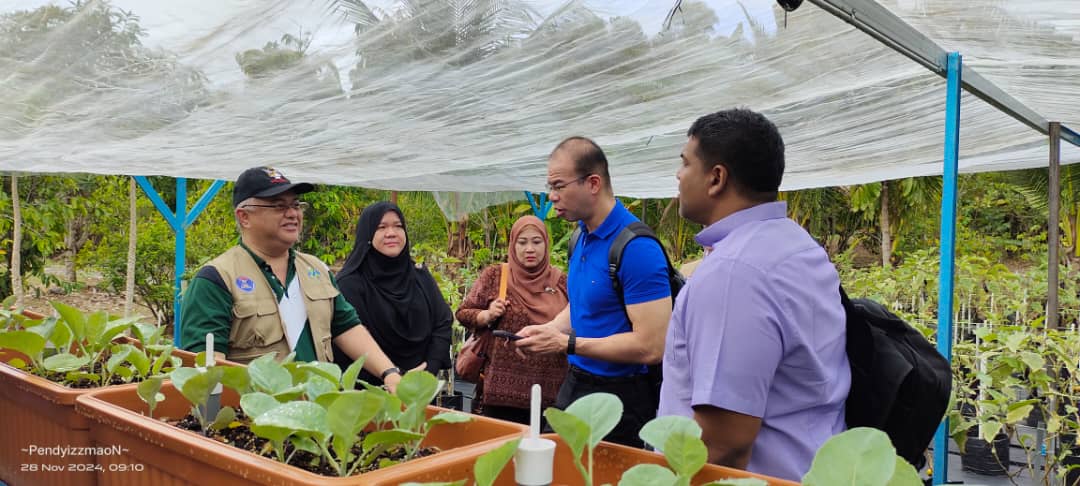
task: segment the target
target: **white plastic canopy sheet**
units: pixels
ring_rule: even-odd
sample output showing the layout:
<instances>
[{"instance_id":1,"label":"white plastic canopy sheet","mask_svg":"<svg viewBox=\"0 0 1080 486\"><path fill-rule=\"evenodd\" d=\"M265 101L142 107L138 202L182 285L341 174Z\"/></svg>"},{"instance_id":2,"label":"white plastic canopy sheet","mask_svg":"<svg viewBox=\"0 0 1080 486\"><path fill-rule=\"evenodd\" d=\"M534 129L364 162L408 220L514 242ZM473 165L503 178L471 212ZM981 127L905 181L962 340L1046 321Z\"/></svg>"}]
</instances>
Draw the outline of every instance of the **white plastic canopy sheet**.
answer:
<instances>
[{"instance_id":1,"label":"white plastic canopy sheet","mask_svg":"<svg viewBox=\"0 0 1080 486\"><path fill-rule=\"evenodd\" d=\"M0 171L7 173L78 173L152 175L233 180L245 168L266 163L280 168L293 180L388 189L462 192L543 191L548 153L564 136L592 136L608 153L617 194L636 197L670 197L676 193L675 169L688 126L701 114L740 105L764 112L779 126L788 147L784 190L841 185L942 173L946 81L809 3L785 17L773 0L684 0L666 23L675 0L539 1L517 0L118 0L43 8L45 0L0 0ZM965 63L1050 120L1080 128L1080 0L884 0L882 4L948 50L961 51ZM972 172L1046 166L1047 138L973 97L964 95L961 126L961 172ZM1080 162L1080 149L1064 144L1062 163Z\"/></svg>"}]
</instances>

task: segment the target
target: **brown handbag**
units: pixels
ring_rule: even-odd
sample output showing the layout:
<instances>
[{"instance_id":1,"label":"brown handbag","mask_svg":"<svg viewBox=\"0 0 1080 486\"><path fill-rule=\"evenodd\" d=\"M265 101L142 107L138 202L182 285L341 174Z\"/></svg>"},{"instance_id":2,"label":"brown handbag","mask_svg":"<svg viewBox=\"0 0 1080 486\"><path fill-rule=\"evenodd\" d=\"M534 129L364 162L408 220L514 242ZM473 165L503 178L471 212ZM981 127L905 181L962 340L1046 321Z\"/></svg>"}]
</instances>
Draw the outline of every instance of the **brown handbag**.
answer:
<instances>
[{"instance_id":1,"label":"brown handbag","mask_svg":"<svg viewBox=\"0 0 1080 486\"><path fill-rule=\"evenodd\" d=\"M490 326L474 331L464 344L460 350L455 363L455 374L462 379L473 383L480 384L482 371L488 360L494 338ZM498 299L505 299L508 273L508 264L502 263L501 268Z\"/></svg>"}]
</instances>

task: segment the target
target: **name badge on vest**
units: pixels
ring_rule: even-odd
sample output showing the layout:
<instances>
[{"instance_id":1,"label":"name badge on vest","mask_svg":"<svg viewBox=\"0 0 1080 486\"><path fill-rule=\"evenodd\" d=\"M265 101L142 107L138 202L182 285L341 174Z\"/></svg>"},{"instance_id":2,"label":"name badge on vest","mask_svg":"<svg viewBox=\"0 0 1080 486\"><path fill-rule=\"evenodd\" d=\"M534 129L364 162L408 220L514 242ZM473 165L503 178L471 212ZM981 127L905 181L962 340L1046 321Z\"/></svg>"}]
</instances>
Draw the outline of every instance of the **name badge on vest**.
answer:
<instances>
[{"instance_id":1,"label":"name badge on vest","mask_svg":"<svg viewBox=\"0 0 1080 486\"><path fill-rule=\"evenodd\" d=\"M255 287L255 282L250 278L241 276L236 278L236 284L239 290L243 292L248 293L254 291Z\"/></svg>"}]
</instances>

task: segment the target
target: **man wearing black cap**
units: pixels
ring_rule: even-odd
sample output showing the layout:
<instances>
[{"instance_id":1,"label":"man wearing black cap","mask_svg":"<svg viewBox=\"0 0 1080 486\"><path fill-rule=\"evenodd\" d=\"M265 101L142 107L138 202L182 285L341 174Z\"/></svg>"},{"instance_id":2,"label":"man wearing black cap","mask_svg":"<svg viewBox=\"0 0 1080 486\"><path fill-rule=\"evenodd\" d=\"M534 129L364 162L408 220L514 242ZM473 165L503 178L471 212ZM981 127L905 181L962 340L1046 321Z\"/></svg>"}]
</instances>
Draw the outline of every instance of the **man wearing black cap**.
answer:
<instances>
[{"instance_id":1,"label":"man wearing black cap","mask_svg":"<svg viewBox=\"0 0 1080 486\"><path fill-rule=\"evenodd\" d=\"M185 292L182 306L181 335L183 348L195 352L204 351L206 333L214 333L214 351L222 358L244 363L273 351L281 359L293 351L298 361L333 361L333 343L353 359L366 356L364 368L384 381L393 391L402 373L386 356L360 321L354 309L340 293L326 265L316 257L292 249L300 236L306 203L299 201L298 195L315 190L310 183L292 183L279 171L270 167L257 167L244 171L237 180L233 192L234 215L241 234L240 243L202 267Z\"/></svg>"}]
</instances>

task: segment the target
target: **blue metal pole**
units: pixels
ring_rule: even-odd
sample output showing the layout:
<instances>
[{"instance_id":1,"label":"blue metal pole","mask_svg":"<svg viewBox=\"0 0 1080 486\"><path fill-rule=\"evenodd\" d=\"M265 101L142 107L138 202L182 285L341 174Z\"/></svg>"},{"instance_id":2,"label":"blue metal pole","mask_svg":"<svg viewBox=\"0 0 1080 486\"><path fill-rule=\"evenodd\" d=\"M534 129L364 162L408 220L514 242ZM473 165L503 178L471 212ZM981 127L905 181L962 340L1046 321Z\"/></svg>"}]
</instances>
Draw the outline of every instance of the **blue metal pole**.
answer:
<instances>
[{"instance_id":1,"label":"blue metal pole","mask_svg":"<svg viewBox=\"0 0 1080 486\"><path fill-rule=\"evenodd\" d=\"M206 190L188 213L183 225L185 228L191 225L206 208L219 191L224 185L226 181L222 180L216 180Z\"/></svg>"},{"instance_id":2,"label":"blue metal pole","mask_svg":"<svg viewBox=\"0 0 1080 486\"><path fill-rule=\"evenodd\" d=\"M939 298L937 340L938 351L951 363L952 354L953 302L957 193L957 186L961 89L961 71L962 59L958 52L950 52L947 58L947 88L943 188L941 208L940 257L939 282ZM949 426L946 417L939 426L934 439L934 455L933 484L938 485L945 484L948 480L948 470Z\"/></svg>"},{"instance_id":3,"label":"blue metal pole","mask_svg":"<svg viewBox=\"0 0 1080 486\"><path fill-rule=\"evenodd\" d=\"M540 193L539 198L539 203L534 199L533 194L529 191L524 191L526 198L531 206L535 216L542 220L546 220L546 217L552 207L552 203L547 200L547 193Z\"/></svg>"},{"instance_id":4,"label":"blue metal pole","mask_svg":"<svg viewBox=\"0 0 1080 486\"><path fill-rule=\"evenodd\" d=\"M174 287L174 342L178 346L183 345L180 341L181 299L181 287L183 274L185 270L186 252L186 224L180 223L186 221L186 209L187 189L186 178L176 178L176 200L175 219L177 223L175 230L175 264Z\"/></svg>"},{"instance_id":5,"label":"blue metal pole","mask_svg":"<svg viewBox=\"0 0 1080 486\"><path fill-rule=\"evenodd\" d=\"M176 231L180 223L175 217L172 210L168 206L153 187L149 180L144 176L135 176L134 178L140 187L148 197L173 230Z\"/></svg>"}]
</instances>

